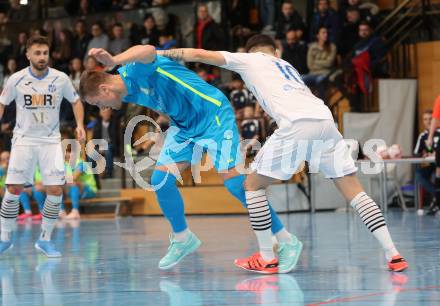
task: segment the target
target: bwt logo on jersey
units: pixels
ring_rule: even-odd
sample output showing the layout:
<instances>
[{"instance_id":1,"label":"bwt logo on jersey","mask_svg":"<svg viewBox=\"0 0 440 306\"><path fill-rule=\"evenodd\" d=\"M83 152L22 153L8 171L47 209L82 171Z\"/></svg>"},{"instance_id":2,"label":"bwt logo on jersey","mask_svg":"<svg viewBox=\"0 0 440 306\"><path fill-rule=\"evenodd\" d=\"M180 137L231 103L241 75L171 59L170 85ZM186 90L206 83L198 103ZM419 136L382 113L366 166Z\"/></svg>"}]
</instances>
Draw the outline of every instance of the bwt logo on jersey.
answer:
<instances>
[{"instance_id":1,"label":"bwt logo on jersey","mask_svg":"<svg viewBox=\"0 0 440 306\"><path fill-rule=\"evenodd\" d=\"M42 94L37 94L29 95L25 94L24 97L25 107L29 109L36 108L54 108L55 106L55 97L54 95Z\"/></svg>"}]
</instances>

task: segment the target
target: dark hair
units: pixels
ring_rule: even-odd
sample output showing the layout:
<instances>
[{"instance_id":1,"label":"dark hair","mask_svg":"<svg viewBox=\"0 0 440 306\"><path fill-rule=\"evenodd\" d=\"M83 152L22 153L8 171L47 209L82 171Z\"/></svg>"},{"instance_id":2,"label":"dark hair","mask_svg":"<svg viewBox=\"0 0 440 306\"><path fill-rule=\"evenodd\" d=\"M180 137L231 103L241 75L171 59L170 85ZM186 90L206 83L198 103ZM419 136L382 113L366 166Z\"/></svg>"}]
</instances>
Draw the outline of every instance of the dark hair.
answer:
<instances>
[{"instance_id":1,"label":"dark hair","mask_svg":"<svg viewBox=\"0 0 440 306\"><path fill-rule=\"evenodd\" d=\"M428 109L424 111L423 114L432 114L433 113L432 109Z\"/></svg>"},{"instance_id":2,"label":"dark hair","mask_svg":"<svg viewBox=\"0 0 440 306\"><path fill-rule=\"evenodd\" d=\"M327 36L327 40L324 44L324 50L328 53L330 53L331 49L331 44ZM321 29L323 29L327 30L327 34L328 32L328 28L324 26L320 26L317 33L315 34L318 35Z\"/></svg>"},{"instance_id":3,"label":"dark hair","mask_svg":"<svg viewBox=\"0 0 440 306\"><path fill-rule=\"evenodd\" d=\"M362 20L359 24L359 28L361 25L365 25L367 26L371 29L373 29L372 25L367 21L366 20Z\"/></svg>"},{"instance_id":4,"label":"dark hair","mask_svg":"<svg viewBox=\"0 0 440 306\"><path fill-rule=\"evenodd\" d=\"M284 0L282 3L282 5L287 4L293 5L293 4L292 0Z\"/></svg>"},{"instance_id":5,"label":"dark hair","mask_svg":"<svg viewBox=\"0 0 440 306\"><path fill-rule=\"evenodd\" d=\"M147 13L147 15L146 13L143 20L145 23L146 20L152 18L155 23L155 18L154 17L151 13Z\"/></svg>"},{"instance_id":6,"label":"dark hair","mask_svg":"<svg viewBox=\"0 0 440 306\"><path fill-rule=\"evenodd\" d=\"M358 7L354 6L349 6L346 10L346 12L360 12Z\"/></svg>"},{"instance_id":7,"label":"dark hair","mask_svg":"<svg viewBox=\"0 0 440 306\"><path fill-rule=\"evenodd\" d=\"M123 28L123 25L121 23L117 22L115 23L114 23L112 28L117 27L119 27Z\"/></svg>"},{"instance_id":8,"label":"dark hair","mask_svg":"<svg viewBox=\"0 0 440 306\"><path fill-rule=\"evenodd\" d=\"M79 91L80 96L84 101L86 96L96 96L98 93L99 89L99 85L103 84L108 79L109 75L108 73L99 71L85 71L81 76L80 80Z\"/></svg>"},{"instance_id":9,"label":"dark hair","mask_svg":"<svg viewBox=\"0 0 440 306\"><path fill-rule=\"evenodd\" d=\"M48 38L43 36L32 35L27 41L26 46L26 48L27 50L31 48L33 45L38 44L43 45L47 45L50 49L50 44Z\"/></svg>"},{"instance_id":10,"label":"dark hair","mask_svg":"<svg viewBox=\"0 0 440 306\"><path fill-rule=\"evenodd\" d=\"M276 50L276 46L275 42L270 36L262 34L256 34L248 39L245 46L246 52L249 52L252 48L259 47L271 47L275 50Z\"/></svg>"}]
</instances>

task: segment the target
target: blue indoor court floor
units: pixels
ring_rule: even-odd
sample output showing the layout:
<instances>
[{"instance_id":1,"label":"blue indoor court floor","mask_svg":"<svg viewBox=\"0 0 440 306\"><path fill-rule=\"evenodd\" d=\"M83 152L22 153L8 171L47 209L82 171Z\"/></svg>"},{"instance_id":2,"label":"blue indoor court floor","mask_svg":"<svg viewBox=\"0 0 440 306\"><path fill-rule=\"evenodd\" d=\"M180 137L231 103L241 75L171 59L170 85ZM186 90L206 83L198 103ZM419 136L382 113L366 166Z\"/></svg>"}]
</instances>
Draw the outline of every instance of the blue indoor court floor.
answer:
<instances>
[{"instance_id":1,"label":"blue indoor court floor","mask_svg":"<svg viewBox=\"0 0 440 306\"><path fill-rule=\"evenodd\" d=\"M296 270L291 274L261 276L236 268L233 264L234 258L249 255L256 250L255 239L245 216L209 217L205 216L189 217L189 225L203 242L198 252L187 257L174 269L164 272L158 270L157 263L168 247L168 226L163 218L157 217L84 220L77 222L60 223L54 234L56 244L63 252L63 259L49 260L35 251L32 245L39 233L39 225L30 223L20 224L16 233L14 248L0 258L1 299L2 306L29 305L106 305L170 305L174 306L229 305L407 305L440 305L440 218L418 216L413 212L392 211L387 214L388 224L397 246L411 265L407 272L394 274L387 271L385 258L378 244L353 213L320 212L314 215L303 213L280 215L290 231L295 232L304 243L304 250Z\"/></svg>"}]
</instances>

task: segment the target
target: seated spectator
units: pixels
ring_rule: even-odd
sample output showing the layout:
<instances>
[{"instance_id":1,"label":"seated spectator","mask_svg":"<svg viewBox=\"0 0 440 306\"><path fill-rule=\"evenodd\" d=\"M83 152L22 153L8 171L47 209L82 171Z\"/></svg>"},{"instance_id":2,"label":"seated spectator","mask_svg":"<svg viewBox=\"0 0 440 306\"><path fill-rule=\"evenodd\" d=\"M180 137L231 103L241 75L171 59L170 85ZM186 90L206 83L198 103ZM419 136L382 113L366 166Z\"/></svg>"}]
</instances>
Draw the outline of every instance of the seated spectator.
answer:
<instances>
[{"instance_id":1,"label":"seated spectator","mask_svg":"<svg viewBox=\"0 0 440 306\"><path fill-rule=\"evenodd\" d=\"M206 82L210 84L211 85L218 87L219 85L219 78L214 74L209 72L209 67L208 67L204 65L198 65L198 66L195 70L198 76Z\"/></svg>"},{"instance_id":2,"label":"seated spectator","mask_svg":"<svg viewBox=\"0 0 440 306\"><path fill-rule=\"evenodd\" d=\"M243 80L239 76L235 76L230 84L231 91L229 97L236 114L236 118L239 120L243 118L244 114L244 108L250 106L253 110L249 91L245 88Z\"/></svg>"},{"instance_id":3,"label":"seated spectator","mask_svg":"<svg viewBox=\"0 0 440 306\"><path fill-rule=\"evenodd\" d=\"M370 65L369 66L373 77L378 77L383 76L387 74L387 69L386 65L382 65L382 61L385 56L387 51L384 41L379 37L373 34L373 30L368 22L362 21L359 25L359 33L360 41L355 45L354 50L354 55L357 56L365 52L368 52Z\"/></svg>"},{"instance_id":4,"label":"seated spectator","mask_svg":"<svg viewBox=\"0 0 440 306\"><path fill-rule=\"evenodd\" d=\"M97 61L94 57L87 57L87 58L85 62L85 70L88 71L101 71L104 69L101 65L101 63Z\"/></svg>"},{"instance_id":5,"label":"seated spectator","mask_svg":"<svg viewBox=\"0 0 440 306\"><path fill-rule=\"evenodd\" d=\"M80 77L84 70L84 67L81 58L73 58L70 63L70 72L69 76L76 90L79 91Z\"/></svg>"},{"instance_id":6,"label":"seated spectator","mask_svg":"<svg viewBox=\"0 0 440 306\"><path fill-rule=\"evenodd\" d=\"M343 27L341 35L344 39L341 40L340 45L338 49L340 55L343 56L347 55L353 48L359 40L358 30L360 21L360 13L358 9L354 7L348 7L346 11L346 20Z\"/></svg>"},{"instance_id":7,"label":"seated spectator","mask_svg":"<svg viewBox=\"0 0 440 306\"><path fill-rule=\"evenodd\" d=\"M0 129L1 149L5 151L10 151L11 149L11 142L13 130L15 126L16 118L16 104L14 100L13 102L8 105L5 106L5 108L3 116L1 122Z\"/></svg>"},{"instance_id":8,"label":"seated spectator","mask_svg":"<svg viewBox=\"0 0 440 306\"><path fill-rule=\"evenodd\" d=\"M325 27L321 27L317 35L317 42L311 43L308 50L307 57L307 64L310 72L302 77L304 81L308 86L316 87L318 94L321 99L325 99L325 82L326 78L335 64L336 54L336 46L328 40L328 32Z\"/></svg>"},{"instance_id":9,"label":"seated spectator","mask_svg":"<svg viewBox=\"0 0 440 306\"><path fill-rule=\"evenodd\" d=\"M144 45L148 44L156 46L159 44L159 32L156 26L156 23L154 18L152 14L147 14L144 18L143 26L140 32L140 42L143 46Z\"/></svg>"},{"instance_id":10,"label":"seated spectator","mask_svg":"<svg viewBox=\"0 0 440 306\"><path fill-rule=\"evenodd\" d=\"M367 21L374 24L375 18L376 20L375 16L379 11L379 10L378 6L371 2L361 3L361 0L346 0L341 3L341 5L339 9L340 15L343 19L344 18L346 17L346 13L348 9L355 9L359 10L360 15L360 19L363 21Z\"/></svg>"},{"instance_id":11,"label":"seated spectator","mask_svg":"<svg viewBox=\"0 0 440 306\"><path fill-rule=\"evenodd\" d=\"M260 123L258 119L254 118L254 111L253 107L245 106L243 114L243 120L240 125L241 138L244 140L248 140L244 148L247 153L250 149L251 151L252 146L261 140L261 130ZM252 152L252 156L253 154L256 152ZM251 155L246 155L249 156Z\"/></svg>"},{"instance_id":12,"label":"seated spectator","mask_svg":"<svg viewBox=\"0 0 440 306\"><path fill-rule=\"evenodd\" d=\"M111 54L115 55L121 53L126 50L130 47L130 43L128 39L124 37L124 31L123 27L121 23L117 23L113 25L112 30L112 35L113 37L109 44L109 48L108 50Z\"/></svg>"},{"instance_id":13,"label":"seated spectator","mask_svg":"<svg viewBox=\"0 0 440 306\"><path fill-rule=\"evenodd\" d=\"M118 148L119 139L119 135L118 131L119 129L119 125L116 119L112 114L112 108L107 108L105 109L101 109L99 113L99 117L96 122L93 128L93 139L101 139L105 140L108 144L108 149L100 153L104 155L106 163L105 169L104 178L109 178L113 177L113 158Z\"/></svg>"},{"instance_id":14,"label":"seated spectator","mask_svg":"<svg viewBox=\"0 0 440 306\"><path fill-rule=\"evenodd\" d=\"M109 43L109 37L105 33L101 24L102 23L97 22L92 25L92 29L91 34L92 32L92 38L89 43L87 49L85 56L87 57L87 54L90 49L95 48L102 48L106 50L108 49Z\"/></svg>"},{"instance_id":15,"label":"seated spectator","mask_svg":"<svg viewBox=\"0 0 440 306\"><path fill-rule=\"evenodd\" d=\"M339 17L337 13L331 8L330 9L329 0L319 0L317 3L317 10L312 17L310 26L309 39L311 41L315 41L319 30L322 26L328 29L328 33L329 41L333 43L337 44L339 37L339 32L341 31L341 27Z\"/></svg>"},{"instance_id":16,"label":"seated spectator","mask_svg":"<svg viewBox=\"0 0 440 306\"><path fill-rule=\"evenodd\" d=\"M281 42L282 59L288 62L302 75L306 74L308 72L307 61L307 46L305 42L299 39L296 28L290 28L286 33L285 38Z\"/></svg>"},{"instance_id":17,"label":"seated spectator","mask_svg":"<svg viewBox=\"0 0 440 306\"><path fill-rule=\"evenodd\" d=\"M0 198L2 199L4 195L6 186L5 184L7 171L8 165L9 165L10 153L9 151L2 151L0 155Z\"/></svg>"},{"instance_id":18,"label":"seated spectator","mask_svg":"<svg viewBox=\"0 0 440 306\"><path fill-rule=\"evenodd\" d=\"M221 28L213 19L209 14L207 5L202 3L198 5L197 12L197 22L194 28L195 29L194 38L194 44L196 48L200 48L210 50L222 50L224 45L224 34Z\"/></svg>"},{"instance_id":19,"label":"seated spectator","mask_svg":"<svg viewBox=\"0 0 440 306\"><path fill-rule=\"evenodd\" d=\"M414 149L414 155L420 157L433 156L435 151L438 147L440 138L440 129L436 129L434 134L432 148L427 148L427 141L432 120L432 110L428 110L423 113L423 122L424 130L418 137L416 145ZM429 164L428 166L419 168L416 170L415 177L415 183L421 185L423 189L427 191L433 198L435 195L435 191L436 189L433 180L435 177L435 164Z\"/></svg>"},{"instance_id":20,"label":"seated spectator","mask_svg":"<svg viewBox=\"0 0 440 306\"><path fill-rule=\"evenodd\" d=\"M281 10L281 14L277 22L276 27L276 34L275 39L281 39L285 38L285 36L288 30L293 28L296 29L304 29L305 25L302 18L299 13L295 10L294 6L291 0L287 0L282 3Z\"/></svg>"},{"instance_id":21,"label":"seated spectator","mask_svg":"<svg viewBox=\"0 0 440 306\"><path fill-rule=\"evenodd\" d=\"M124 4L122 8L124 9L122 10L132 10L138 8L140 6L139 1L140 0L127 0L125 4Z\"/></svg>"},{"instance_id":22,"label":"seated spectator","mask_svg":"<svg viewBox=\"0 0 440 306\"><path fill-rule=\"evenodd\" d=\"M79 209L80 199L88 199L96 197L97 187L95 179L91 169L81 158L73 162L73 166L70 165L71 151L68 149L65 154L66 187L65 194L66 192L66 198L70 198L72 205L72 210L68 215L66 214L64 202L61 205L61 209L59 215L61 219L80 219Z\"/></svg>"},{"instance_id":23,"label":"seated spectator","mask_svg":"<svg viewBox=\"0 0 440 306\"><path fill-rule=\"evenodd\" d=\"M174 38L172 34L166 32L162 32L159 37L159 44L156 49L161 50L165 50L172 49L177 47L177 42Z\"/></svg>"},{"instance_id":24,"label":"seated spectator","mask_svg":"<svg viewBox=\"0 0 440 306\"><path fill-rule=\"evenodd\" d=\"M73 50L72 55L75 57L81 58L81 59L85 58L88 46L91 39L91 35L87 32L87 26L85 21L83 20L78 20L75 24L74 31L73 46Z\"/></svg>"}]
</instances>

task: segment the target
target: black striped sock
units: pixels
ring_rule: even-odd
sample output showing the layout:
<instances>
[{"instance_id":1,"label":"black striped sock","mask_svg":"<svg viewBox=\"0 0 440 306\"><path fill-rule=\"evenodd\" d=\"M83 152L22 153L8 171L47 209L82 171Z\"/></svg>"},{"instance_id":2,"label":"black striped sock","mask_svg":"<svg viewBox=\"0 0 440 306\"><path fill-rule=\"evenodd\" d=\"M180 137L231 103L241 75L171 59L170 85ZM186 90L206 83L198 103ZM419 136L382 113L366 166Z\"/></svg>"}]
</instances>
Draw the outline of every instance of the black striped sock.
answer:
<instances>
[{"instance_id":1,"label":"black striped sock","mask_svg":"<svg viewBox=\"0 0 440 306\"><path fill-rule=\"evenodd\" d=\"M0 215L2 218L9 219L16 219L18 215L19 211L19 197L20 196L9 193L10 192L6 190L5 195L2 201L2 205L0 211Z\"/></svg>"},{"instance_id":2,"label":"black striped sock","mask_svg":"<svg viewBox=\"0 0 440 306\"><path fill-rule=\"evenodd\" d=\"M60 209L60 205L62 200L62 196L47 195L42 213L43 217L42 226L42 232L39 238L47 241L51 239L51 235L57 221Z\"/></svg>"}]
</instances>

